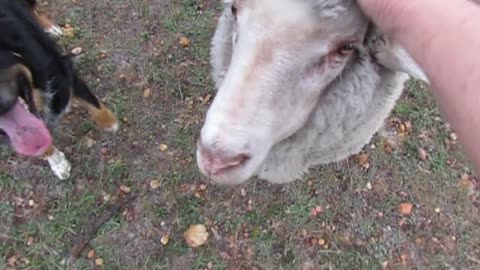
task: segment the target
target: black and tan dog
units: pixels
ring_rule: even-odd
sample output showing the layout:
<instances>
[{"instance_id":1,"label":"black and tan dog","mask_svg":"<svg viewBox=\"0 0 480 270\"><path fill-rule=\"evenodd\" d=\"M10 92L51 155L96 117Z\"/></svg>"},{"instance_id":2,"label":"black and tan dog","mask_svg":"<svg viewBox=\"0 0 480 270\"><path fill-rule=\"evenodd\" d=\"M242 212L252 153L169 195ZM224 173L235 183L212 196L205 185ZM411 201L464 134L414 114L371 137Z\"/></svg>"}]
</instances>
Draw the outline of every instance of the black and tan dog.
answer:
<instances>
[{"instance_id":1,"label":"black and tan dog","mask_svg":"<svg viewBox=\"0 0 480 270\"><path fill-rule=\"evenodd\" d=\"M44 155L55 175L61 179L67 179L70 174L70 163L65 158L64 154L53 145L50 131L67 110L74 99L87 108L94 122L102 128L109 131L117 131L118 123L115 115L102 104L99 100L89 89L87 85L79 76L75 70L70 56L61 55L56 43L48 33L57 35L61 33L60 29L43 16L37 13L35 0L0 0L0 135L5 137L15 151L20 154L28 156L39 156Z\"/></svg>"}]
</instances>

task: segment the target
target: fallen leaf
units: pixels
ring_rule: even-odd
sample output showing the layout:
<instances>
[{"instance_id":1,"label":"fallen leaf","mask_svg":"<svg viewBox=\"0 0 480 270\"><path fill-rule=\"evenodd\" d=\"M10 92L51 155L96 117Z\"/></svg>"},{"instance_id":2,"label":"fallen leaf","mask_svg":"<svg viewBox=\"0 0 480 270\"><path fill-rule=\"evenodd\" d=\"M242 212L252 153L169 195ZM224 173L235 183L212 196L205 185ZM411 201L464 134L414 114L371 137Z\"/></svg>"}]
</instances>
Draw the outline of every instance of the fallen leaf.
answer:
<instances>
[{"instance_id":1,"label":"fallen leaf","mask_svg":"<svg viewBox=\"0 0 480 270\"><path fill-rule=\"evenodd\" d=\"M467 191L469 195L471 195L475 193L475 185L471 179L470 175L466 173L463 173L461 176L460 182L459 184L461 188L466 190Z\"/></svg>"},{"instance_id":2,"label":"fallen leaf","mask_svg":"<svg viewBox=\"0 0 480 270\"><path fill-rule=\"evenodd\" d=\"M244 197L246 196L246 190L243 188L241 188L240 193L241 196Z\"/></svg>"},{"instance_id":3,"label":"fallen leaf","mask_svg":"<svg viewBox=\"0 0 480 270\"><path fill-rule=\"evenodd\" d=\"M413 129L412 126L411 122L408 120L403 123L405 127L405 131L408 133L411 133Z\"/></svg>"},{"instance_id":4,"label":"fallen leaf","mask_svg":"<svg viewBox=\"0 0 480 270\"><path fill-rule=\"evenodd\" d=\"M148 98L151 94L151 90L150 88L146 88L143 92L143 96L144 98Z\"/></svg>"},{"instance_id":5,"label":"fallen leaf","mask_svg":"<svg viewBox=\"0 0 480 270\"><path fill-rule=\"evenodd\" d=\"M100 258L96 258L98 259L95 259L95 265L100 266L104 265L104 259Z\"/></svg>"},{"instance_id":6,"label":"fallen leaf","mask_svg":"<svg viewBox=\"0 0 480 270\"><path fill-rule=\"evenodd\" d=\"M195 225L191 225L187 231L185 232L183 236L188 246L193 247L197 247L202 245L206 243L208 239L208 233L205 226L202 224L199 224Z\"/></svg>"},{"instance_id":7,"label":"fallen leaf","mask_svg":"<svg viewBox=\"0 0 480 270\"><path fill-rule=\"evenodd\" d=\"M399 203L398 209L401 214L406 215L410 215L412 211L413 207L413 204L411 203L401 203L400 205Z\"/></svg>"},{"instance_id":8,"label":"fallen leaf","mask_svg":"<svg viewBox=\"0 0 480 270\"><path fill-rule=\"evenodd\" d=\"M362 153L357 156L359 164L363 167L363 168L368 169L370 165L369 166L368 155L366 153Z\"/></svg>"},{"instance_id":9,"label":"fallen leaf","mask_svg":"<svg viewBox=\"0 0 480 270\"><path fill-rule=\"evenodd\" d=\"M391 140L387 139L386 141L385 139L383 146L384 146L384 150L387 154L391 154L396 148L395 143Z\"/></svg>"},{"instance_id":10,"label":"fallen leaf","mask_svg":"<svg viewBox=\"0 0 480 270\"><path fill-rule=\"evenodd\" d=\"M91 148L95 143L96 141L93 139L89 137L87 137L86 140L86 144L87 148Z\"/></svg>"},{"instance_id":11,"label":"fallen leaf","mask_svg":"<svg viewBox=\"0 0 480 270\"><path fill-rule=\"evenodd\" d=\"M89 250L87 254L87 258L89 259L93 259L96 253L94 250Z\"/></svg>"},{"instance_id":12,"label":"fallen leaf","mask_svg":"<svg viewBox=\"0 0 480 270\"><path fill-rule=\"evenodd\" d=\"M7 264L12 267L14 267L17 261L17 257L16 256L12 256L7 259Z\"/></svg>"},{"instance_id":13,"label":"fallen leaf","mask_svg":"<svg viewBox=\"0 0 480 270\"><path fill-rule=\"evenodd\" d=\"M207 185L203 184L201 184L200 183L199 188L201 191L205 191L207 189Z\"/></svg>"},{"instance_id":14,"label":"fallen leaf","mask_svg":"<svg viewBox=\"0 0 480 270\"><path fill-rule=\"evenodd\" d=\"M122 193L130 193L131 189L130 187L123 185L122 184L119 188Z\"/></svg>"},{"instance_id":15,"label":"fallen leaf","mask_svg":"<svg viewBox=\"0 0 480 270\"><path fill-rule=\"evenodd\" d=\"M169 235L167 234L165 235L163 235L160 240L160 241L164 246L168 244L169 240Z\"/></svg>"},{"instance_id":16,"label":"fallen leaf","mask_svg":"<svg viewBox=\"0 0 480 270\"><path fill-rule=\"evenodd\" d=\"M211 94L208 94L203 98L202 103L203 104L207 104L210 100L212 96Z\"/></svg>"},{"instance_id":17,"label":"fallen leaf","mask_svg":"<svg viewBox=\"0 0 480 270\"><path fill-rule=\"evenodd\" d=\"M152 180L151 182L150 180L150 188L154 190L160 187L161 184L160 181L156 180Z\"/></svg>"},{"instance_id":18,"label":"fallen leaf","mask_svg":"<svg viewBox=\"0 0 480 270\"><path fill-rule=\"evenodd\" d=\"M27 246L31 246L33 244L34 240L35 239L31 236L29 236L27 240Z\"/></svg>"},{"instance_id":19,"label":"fallen leaf","mask_svg":"<svg viewBox=\"0 0 480 270\"><path fill-rule=\"evenodd\" d=\"M72 38L75 36L75 32L73 27L71 25L67 24L63 27L63 33L65 37Z\"/></svg>"},{"instance_id":20,"label":"fallen leaf","mask_svg":"<svg viewBox=\"0 0 480 270\"><path fill-rule=\"evenodd\" d=\"M165 152L168 148L169 147L165 144L160 144L159 148L161 152Z\"/></svg>"},{"instance_id":21,"label":"fallen leaf","mask_svg":"<svg viewBox=\"0 0 480 270\"><path fill-rule=\"evenodd\" d=\"M181 37L179 41L180 45L183 47L189 47L190 43L190 40L186 37Z\"/></svg>"},{"instance_id":22,"label":"fallen leaf","mask_svg":"<svg viewBox=\"0 0 480 270\"><path fill-rule=\"evenodd\" d=\"M421 160L426 160L427 158L427 154L426 150L420 147L419 149L418 147L417 153L417 157Z\"/></svg>"},{"instance_id":23,"label":"fallen leaf","mask_svg":"<svg viewBox=\"0 0 480 270\"><path fill-rule=\"evenodd\" d=\"M313 245L317 245L318 243L318 239L314 237L313 236L310 240L310 243Z\"/></svg>"}]
</instances>

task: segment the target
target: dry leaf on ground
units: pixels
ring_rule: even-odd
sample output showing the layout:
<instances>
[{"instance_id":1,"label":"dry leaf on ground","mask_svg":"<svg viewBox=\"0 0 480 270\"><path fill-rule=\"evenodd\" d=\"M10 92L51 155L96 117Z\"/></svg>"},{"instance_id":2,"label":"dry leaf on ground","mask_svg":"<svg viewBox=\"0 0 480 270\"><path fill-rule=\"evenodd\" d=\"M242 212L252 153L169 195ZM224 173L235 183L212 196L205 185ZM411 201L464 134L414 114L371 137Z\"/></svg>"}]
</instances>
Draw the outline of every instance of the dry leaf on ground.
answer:
<instances>
[{"instance_id":1,"label":"dry leaf on ground","mask_svg":"<svg viewBox=\"0 0 480 270\"><path fill-rule=\"evenodd\" d=\"M191 225L188 230L183 234L184 238L188 246L193 247L197 247L202 245L206 243L208 239L208 233L205 226L202 224L199 224L195 225Z\"/></svg>"},{"instance_id":2,"label":"dry leaf on ground","mask_svg":"<svg viewBox=\"0 0 480 270\"><path fill-rule=\"evenodd\" d=\"M159 188L161 184L160 181L156 180L152 180L151 182L150 180L150 187L151 189L155 189Z\"/></svg>"},{"instance_id":3,"label":"dry leaf on ground","mask_svg":"<svg viewBox=\"0 0 480 270\"><path fill-rule=\"evenodd\" d=\"M406 215L410 215L412 211L413 207L413 205L414 204L406 202L408 203L403 203L399 204L398 209L401 214Z\"/></svg>"}]
</instances>

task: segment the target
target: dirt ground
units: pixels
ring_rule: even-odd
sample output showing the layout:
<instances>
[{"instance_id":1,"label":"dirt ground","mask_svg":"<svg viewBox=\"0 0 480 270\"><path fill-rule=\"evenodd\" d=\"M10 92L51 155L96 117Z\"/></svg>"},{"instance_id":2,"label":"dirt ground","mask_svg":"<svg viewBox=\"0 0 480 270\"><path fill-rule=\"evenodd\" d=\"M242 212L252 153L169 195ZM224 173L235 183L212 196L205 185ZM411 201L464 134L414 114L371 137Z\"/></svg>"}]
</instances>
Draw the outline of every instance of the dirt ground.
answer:
<instances>
[{"instance_id":1,"label":"dirt ground","mask_svg":"<svg viewBox=\"0 0 480 270\"><path fill-rule=\"evenodd\" d=\"M220 0L125 0L107 1L85 0L51 0L42 2L41 9L61 25L71 24L75 34L60 41L67 50L80 46L84 51L75 63L92 88L121 119L121 129L115 134L104 133L94 126L83 109L73 108L56 132L56 144L72 163L72 177L65 181L56 180L44 160L22 158L5 147L0 151L0 269L357 269L480 269L480 215L479 186L453 132L443 120L428 91L422 84L414 81L407 84L405 93L386 125L360 155L339 163L312 169L304 180L277 187L255 179L242 186L226 188L213 185L198 173L195 161L195 144L205 112L214 94L208 61L211 38L221 6ZM207 244L191 249L182 236L191 224L204 224L209 234ZM180 43L182 37L188 38L190 45L184 48Z\"/></svg>"}]
</instances>

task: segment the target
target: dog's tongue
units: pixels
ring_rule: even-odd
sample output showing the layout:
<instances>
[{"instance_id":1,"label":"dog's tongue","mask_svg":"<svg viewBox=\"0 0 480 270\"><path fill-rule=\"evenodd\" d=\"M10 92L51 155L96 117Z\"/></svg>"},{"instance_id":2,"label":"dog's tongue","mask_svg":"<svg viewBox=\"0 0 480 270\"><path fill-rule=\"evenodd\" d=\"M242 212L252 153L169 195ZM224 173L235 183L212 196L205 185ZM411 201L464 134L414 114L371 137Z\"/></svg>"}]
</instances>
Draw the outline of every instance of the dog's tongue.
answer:
<instances>
[{"instance_id":1,"label":"dog's tongue","mask_svg":"<svg viewBox=\"0 0 480 270\"><path fill-rule=\"evenodd\" d=\"M0 116L0 129L7 133L11 144L16 152L23 155L32 156L37 156L43 154L52 142L51 134L43 122L28 111L17 101L16 105L11 110L5 114Z\"/></svg>"}]
</instances>

